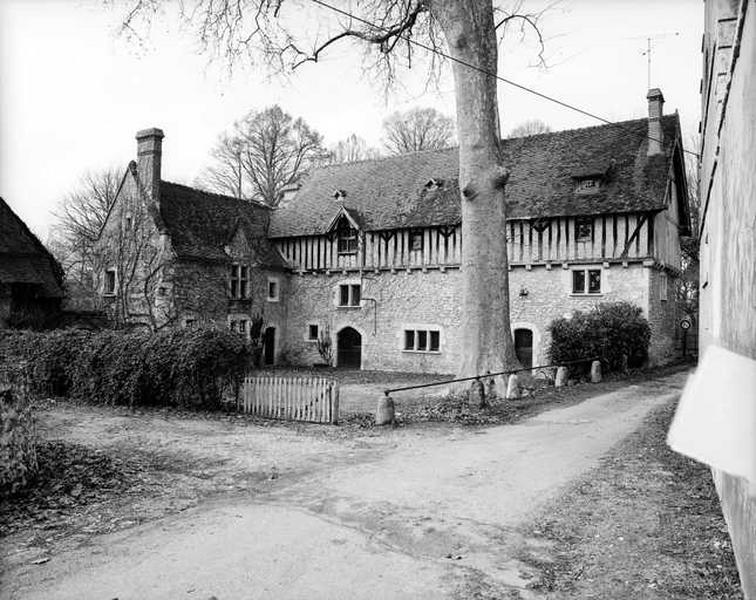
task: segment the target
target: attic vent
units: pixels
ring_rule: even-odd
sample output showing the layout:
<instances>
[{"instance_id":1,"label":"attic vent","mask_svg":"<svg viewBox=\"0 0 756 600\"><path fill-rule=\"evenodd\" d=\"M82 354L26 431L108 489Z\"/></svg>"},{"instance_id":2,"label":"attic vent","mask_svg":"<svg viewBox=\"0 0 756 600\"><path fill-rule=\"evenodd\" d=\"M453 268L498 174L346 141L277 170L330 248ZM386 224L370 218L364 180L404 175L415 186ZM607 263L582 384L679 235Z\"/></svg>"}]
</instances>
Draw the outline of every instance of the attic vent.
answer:
<instances>
[{"instance_id":1,"label":"attic vent","mask_svg":"<svg viewBox=\"0 0 756 600\"><path fill-rule=\"evenodd\" d=\"M586 177L578 180L576 190L579 193L588 194L598 192L600 188L601 184L601 179L598 177Z\"/></svg>"},{"instance_id":2,"label":"attic vent","mask_svg":"<svg viewBox=\"0 0 756 600\"><path fill-rule=\"evenodd\" d=\"M341 200L345 199L347 195L346 191L342 189L338 189L334 191L333 195L334 199L338 201Z\"/></svg>"},{"instance_id":3,"label":"attic vent","mask_svg":"<svg viewBox=\"0 0 756 600\"><path fill-rule=\"evenodd\" d=\"M428 180L428 181L424 186L426 190L437 189L442 187L444 182L443 179L438 179L432 178Z\"/></svg>"}]
</instances>

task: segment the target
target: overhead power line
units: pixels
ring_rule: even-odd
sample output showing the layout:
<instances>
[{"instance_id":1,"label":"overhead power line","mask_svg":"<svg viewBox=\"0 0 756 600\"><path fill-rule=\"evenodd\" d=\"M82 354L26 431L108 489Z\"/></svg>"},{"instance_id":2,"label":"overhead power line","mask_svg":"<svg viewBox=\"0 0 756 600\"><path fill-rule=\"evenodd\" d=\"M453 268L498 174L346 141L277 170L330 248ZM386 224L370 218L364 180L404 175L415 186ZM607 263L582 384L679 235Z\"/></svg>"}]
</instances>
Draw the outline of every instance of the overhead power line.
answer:
<instances>
[{"instance_id":1,"label":"overhead power line","mask_svg":"<svg viewBox=\"0 0 756 600\"><path fill-rule=\"evenodd\" d=\"M531 88L483 68L453 56L436 48L423 43L403 34L397 34L398 37L408 43L468 68L500 81L511 86L578 113L606 124L615 126L624 130L633 135L646 138L652 141L661 143L663 141L647 134L641 134L630 130L618 123L569 103ZM330 4L322 0L310 0L315 4L375 29L383 31L389 31L388 27L376 24L354 14ZM699 158L698 154L689 150L681 149L686 153Z\"/></svg>"}]
</instances>

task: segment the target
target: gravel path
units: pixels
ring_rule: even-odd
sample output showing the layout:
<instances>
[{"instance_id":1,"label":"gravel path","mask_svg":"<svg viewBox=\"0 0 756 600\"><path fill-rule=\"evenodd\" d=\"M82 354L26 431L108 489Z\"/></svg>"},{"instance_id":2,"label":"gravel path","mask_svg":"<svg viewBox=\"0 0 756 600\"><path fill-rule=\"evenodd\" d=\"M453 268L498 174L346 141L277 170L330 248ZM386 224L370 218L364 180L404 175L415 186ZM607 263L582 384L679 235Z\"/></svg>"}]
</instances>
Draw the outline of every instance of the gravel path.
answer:
<instances>
[{"instance_id":1,"label":"gravel path","mask_svg":"<svg viewBox=\"0 0 756 600\"><path fill-rule=\"evenodd\" d=\"M572 407L552 410L517 425L478 429L435 431L385 431L373 438L344 444L339 455L339 443L292 436L225 440L210 436L213 455L222 447L243 466L244 446L252 440L261 456L286 455L288 446L296 447L277 484L264 492L245 498L224 499L123 532L92 538L87 545L55 556L46 565L17 565L0 599L171 598L227 599L288 598L527 598L528 569L512 556L522 541L515 531L539 508L641 424L648 411L677 397L687 373L677 374L595 397ZM189 428L182 435L193 436L200 446L206 433ZM320 455L308 453L315 442ZM273 451L265 443L275 441Z\"/></svg>"}]
</instances>

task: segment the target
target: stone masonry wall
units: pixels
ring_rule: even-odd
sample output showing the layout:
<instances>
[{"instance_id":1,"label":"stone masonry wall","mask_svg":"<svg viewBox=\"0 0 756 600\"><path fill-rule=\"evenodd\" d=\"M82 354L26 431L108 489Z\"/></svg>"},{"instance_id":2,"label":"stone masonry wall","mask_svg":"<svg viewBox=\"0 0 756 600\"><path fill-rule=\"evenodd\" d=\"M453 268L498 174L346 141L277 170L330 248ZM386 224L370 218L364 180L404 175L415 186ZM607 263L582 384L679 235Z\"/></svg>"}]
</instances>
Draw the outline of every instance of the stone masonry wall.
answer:
<instances>
[{"instance_id":1,"label":"stone masonry wall","mask_svg":"<svg viewBox=\"0 0 756 600\"><path fill-rule=\"evenodd\" d=\"M673 274L667 272L665 281L665 273L656 269L649 269L649 306L648 317L652 333L651 342L649 350L650 364L655 365L668 363L678 355L678 343L681 332L678 325L678 305L675 298L677 279ZM666 301L664 298L664 286L666 286Z\"/></svg>"},{"instance_id":2,"label":"stone masonry wall","mask_svg":"<svg viewBox=\"0 0 756 600\"><path fill-rule=\"evenodd\" d=\"M567 270L556 264L549 271L544 267L534 267L529 272L525 269L513 269L510 273L510 315L512 329L525 328L533 330L533 364L549 364L548 350L550 338L547 328L553 319L569 315L576 310L584 311L604 302L628 301L641 307L648 318L648 284L649 270L637 262L624 267L620 264L613 264L608 268L603 268L601 264L585 265L571 265ZM578 268L601 269L601 294L572 295L572 271ZM524 289L528 295L520 294Z\"/></svg>"},{"instance_id":3,"label":"stone masonry wall","mask_svg":"<svg viewBox=\"0 0 756 600\"><path fill-rule=\"evenodd\" d=\"M358 274L307 275L292 275L286 303L288 308L287 333L285 340L286 357L294 364L309 364L321 362L315 342L306 340L308 324L317 324L321 331L329 330L336 359L337 333L348 326L357 330L362 336L362 368L443 373L453 373L459 361L458 346L454 342L459 335L461 291L459 270L421 272L416 270L409 273L402 271L364 274L361 279ZM435 353L403 351L404 328L421 328L440 330L440 352ZM337 307L338 285L361 283L361 307Z\"/></svg>"},{"instance_id":4,"label":"stone masonry wall","mask_svg":"<svg viewBox=\"0 0 756 600\"><path fill-rule=\"evenodd\" d=\"M307 339L308 324L317 324L321 331L328 328L336 354L336 335L344 327L354 327L362 336L362 369L454 373L461 358L455 341L459 336L461 324L461 272L455 268L444 272L434 270L424 273L419 270L374 273L368 275L318 274L292 275L287 299L287 333L284 341L286 358L293 364L306 365L321 362L316 343ZM548 270L541 265L530 270L515 268L510 273L511 324L513 329L526 328L533 331L533 364L546 364L549 341L547 327L554 318L570 314L575 310L586 310L599 303L627 300L641 307L649 318L649 288L653 270L635 262L625 267L618 263L604 269L601 265L582 265L578 268L602 268L602 294L572 295L572 271L575 266L564 270L560 264ZM441 346L439 354L403 351L404 329L423 328L441 330ZM337 287L343 283L362 283L362 299L361 307L336 307ZM665 348L672 345L666 338L666 322L662 319L655 328L652 338L654 347Z\"/></svg>"}]
</instances>

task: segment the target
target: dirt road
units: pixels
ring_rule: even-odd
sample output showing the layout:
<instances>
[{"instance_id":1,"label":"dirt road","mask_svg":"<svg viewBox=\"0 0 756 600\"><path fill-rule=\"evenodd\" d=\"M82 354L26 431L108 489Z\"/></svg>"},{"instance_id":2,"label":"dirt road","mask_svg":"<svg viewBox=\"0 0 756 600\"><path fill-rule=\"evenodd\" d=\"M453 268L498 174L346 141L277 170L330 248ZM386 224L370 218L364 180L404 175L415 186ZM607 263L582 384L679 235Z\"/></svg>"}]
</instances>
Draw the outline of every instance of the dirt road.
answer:
<instances>
[{"instance_id":1,"label":"dirt road","mask_svg":"<svg viewBox=\"0 0 756 600\"><path fill-rule=\"evenodd\" d=\"M320 461L312 472L303 471L258 495L203 506L120 533L97 537L85 546L53 557L47 564L15 567L0 599L196 599L371 598L528 598L528 568L516 561L515 550L522 541L518 529L541 504L555 495L564 485L588 469L616 443L636 428L650 409L677 397L687 374L678 374L596 397L574 406L550 411L517 425L478 430L457 430L448 435L426 435L421 432L388 432L379 442L350 448L350 459L338 460L333 446L324 447L332 461Z\"/></svg>"}]
</instances>

